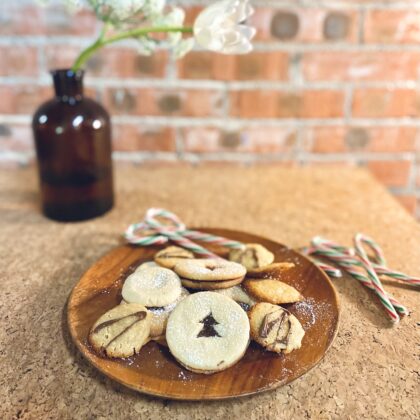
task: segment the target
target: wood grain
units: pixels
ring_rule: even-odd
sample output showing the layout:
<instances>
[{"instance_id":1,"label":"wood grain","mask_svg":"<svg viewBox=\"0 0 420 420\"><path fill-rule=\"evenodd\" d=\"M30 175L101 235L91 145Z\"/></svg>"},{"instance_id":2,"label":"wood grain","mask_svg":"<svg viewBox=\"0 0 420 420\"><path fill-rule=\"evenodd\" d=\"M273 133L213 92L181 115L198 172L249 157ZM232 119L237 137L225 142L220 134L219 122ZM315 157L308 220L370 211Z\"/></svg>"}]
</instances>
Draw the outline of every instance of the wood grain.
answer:
<instances>
[{"instance_id":1,"label":"wood grain","mask_svg":"<svg viewBox=\"0 0 420 420\"><path fill-rule=\"evenodd\" d=\"M121 302L121 288L125 278L141 263L153 259L153 255L162 247L141 248L126 245L116 248L99 260L82 276L69 297L67 311L69 328L74 341L87 360L107 376L133 389L152 395L171 399L190 400L222 399L248 395L272 389L291 382L315 366L323 357L334 339L338 329L339 311L338 299L335 290L328 277L304 256L276 242L257 236L241 232L222 229L199 229L203 231L245 242L261 243L275 254L275 261L289 261L295 263L295 268L284 274L284 281L299 290L305 298L304 302L285 306L301 321L306 332L301 347L286 356L264 351L262 347L252 342L244 357L234 366L224 371L211 375L196 374L185 369L176 362L167 349L151 342L144 346L138 355L124 360L113 360L101 358L92 351L87 341L89 329L102 314ZM207 247L221 256L226 251L216 247Z\"/></svg>"}]
</instances>

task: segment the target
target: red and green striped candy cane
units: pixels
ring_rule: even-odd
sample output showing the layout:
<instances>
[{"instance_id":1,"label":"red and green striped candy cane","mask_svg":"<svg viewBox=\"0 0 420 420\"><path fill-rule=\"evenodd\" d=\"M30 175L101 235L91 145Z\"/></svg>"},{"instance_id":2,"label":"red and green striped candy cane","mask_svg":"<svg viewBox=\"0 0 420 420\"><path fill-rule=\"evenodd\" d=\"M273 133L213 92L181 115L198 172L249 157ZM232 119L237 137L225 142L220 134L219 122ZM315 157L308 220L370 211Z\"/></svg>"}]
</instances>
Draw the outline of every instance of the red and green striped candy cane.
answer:
<instances>
[{"instance_id":1,"label":"red and green striped candy cane","mask_svg":"<svg viewBox=\"0 0 420 420\"><path fill-rule=\"evenodd\" d=\"M167 210L159 208L151 208L147 210L146 215L143 221L130 225L126 230L124 236L127 241L132 244L144 246L155 245L162 245L170 240L180 246L191 251L196 254L208 258L221 258L192 240L199 240L203 242L210 243L229 248L242 248L243 244L239 242L218 236L196 231L186 229L185 224L173 213Z\"/></svg>"}]
</instances>

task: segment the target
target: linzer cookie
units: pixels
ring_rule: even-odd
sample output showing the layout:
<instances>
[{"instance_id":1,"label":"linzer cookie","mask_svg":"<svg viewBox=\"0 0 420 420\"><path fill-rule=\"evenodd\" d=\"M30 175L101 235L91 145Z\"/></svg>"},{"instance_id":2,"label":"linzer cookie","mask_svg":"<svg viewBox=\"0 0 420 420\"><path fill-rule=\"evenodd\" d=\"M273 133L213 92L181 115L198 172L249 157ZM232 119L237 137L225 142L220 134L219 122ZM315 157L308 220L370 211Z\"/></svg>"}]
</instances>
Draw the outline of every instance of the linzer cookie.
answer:
<instances>
[{"instance_id":1,"label":"linzer cookie","mask_svg":"<svg viewBox=\"0 0 420 420\"><path fill-rule=\"evenodd\" d=\"M284 308L264 302L260 302L252 307L248 314L250 322L251 338L268 350L278 353L289 353L293 350L301 347L301 343L305 333L298 319L292 314Z\"/></svg>"},{"instance_id":2,"label":"linzer cookie","mask_svg":"<svg viewBox=\"0 0 420 420\"><path fill-rule=\"evenodd\" d=\"M120 358L129 357L139 352L142 346L148 341L150 330L151 315L142 304L131 304L119 305L104 314L96 321L91 330L89 336L89 342L97 352L112 358Z\"/></svg>"},{"instance_id":3,"label":"linzer cookie","mask_svg":"<svg viewBox=\"0 0 420 420\"><path fill-rule=\"evenodd\" d=\"M160 307L168 305L175 301L181 295L181 283L179 277L171 270L161 267L148 267L150 268L139 269L126 278L122 290L122 296L124 300L130 303L139 303L149 307Z\"/></svg>"},{"instance_id":4,"label":"linzer cookie","mask_svg":"<svg viewBox=\"0 0 420 420\"><path fill-rule=\"evenodd\" d=\"M188 369L200 373L211 373L223 370L237 362L244 355L249 343L249 322L246 314L236 302L225 296L212 292L200 292L191 295L178 304L169 317L166 332L166 338L170 351L179 362Z\"/></svg>"},{"instance_id":5,"label":"linzer cookie","mask_svg":"<svg viewBox=\"0 0 420 420\"><path fill-rule=\"evenodd\" d=\"M221 281L198 281L181 278L182 285L187 288L195 290L204 290L215 291L230 288L241 283L243 278L238 278L233 280Z\"/></svg>"},{"instance_id":6,"label":"linzer cookie","mask_svg":"<svg viewBox=\"0 0 420 420\"><path fill-rule=\"evenodd\" d=\"M183 248L175 246L170 246L158 252L155 256L155 262L161 266L172 269L177 263L186 259L193 259L195 254Z\"/></svg>"},{"instance_id":7,"label":"linzer cookie","mask_svg":"<svg viewBox=\"0 0 420 420\"><path fill-rule=\"evenodd\" d=\"M221 259L193 259L180 262L174 267L174 271L182 278L189 280L205 282L225 281L242 280L246 273L245 267L237 263Z\"/></svg>"},{"instance_id":8,"label":"linzer cookie","mask_svg":"<svg viewBox=\"0 0 420 420\"><path fill-rule=\"evenodd\" d=\"M263 246L259 244L247 244L241 249L232 249L229 254L229 260L239 263L244 266L245 266L248 272L258 268L266 266L270 264L274 261L274 254L267 249Z\"/></svg>"},{"instance_id":9,"label":"linzer cookie","mask_svg":"<svg viewBox=\"0 0 420 420\"><path fill-rule=\"evenodd\" d=\"M242 284L245 289L252 297L261 302L268 302L274 304L281 304L297 302L303 300L303 296L293 287L278 280L268 279L245 279Z\"/></svg>"}]
</instances>

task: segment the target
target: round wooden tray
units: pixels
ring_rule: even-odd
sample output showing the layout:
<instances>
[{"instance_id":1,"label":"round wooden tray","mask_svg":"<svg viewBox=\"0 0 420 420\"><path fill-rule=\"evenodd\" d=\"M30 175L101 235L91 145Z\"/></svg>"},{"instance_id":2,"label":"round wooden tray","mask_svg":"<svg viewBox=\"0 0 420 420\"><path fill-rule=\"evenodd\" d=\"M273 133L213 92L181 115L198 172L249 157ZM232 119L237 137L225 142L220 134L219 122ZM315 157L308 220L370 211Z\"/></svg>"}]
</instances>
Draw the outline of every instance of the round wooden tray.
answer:
<instances>
[{"instance_id":1,"label":"round wooden tray","mask_svg":"<svg viewBox=\"0 0 420 420\"><path fill-rule=\"evenodd\" d=\"M167 398L185 400L209 400L229 398L248 395L272 389L291 382L311 369L321 360L332 343L338 330L339 308L337 296L334 288L328 277L306 257L276 242L251 234L223 229L198 229L247 243L260 243L275 253L275 261L289 261L295 263L295 268L285 273L283 281L293 286L303 294L306 301L286 306L301 322L306 332L300 349L294 351L287 355L280 355L266 351L256 343L251 343L245 355L238 363L226 370L212 375L197 374L189 371L178 364L167 349L151 341L143 347L139 354L128 359L114 360L102 358L94 353L87 342L88 330L102 314L120 303L121 299L120 292L125 278L141 263L152 259L159 247L147 247L122 246L113 250L98 261L84 274L73 290L69 298L67 311L69 328L74 341L87 360L107 376L131 388L147 394ZM222 255L226 255L226 250L208 246L212 251Z\"/></svg>"}]
</instances>

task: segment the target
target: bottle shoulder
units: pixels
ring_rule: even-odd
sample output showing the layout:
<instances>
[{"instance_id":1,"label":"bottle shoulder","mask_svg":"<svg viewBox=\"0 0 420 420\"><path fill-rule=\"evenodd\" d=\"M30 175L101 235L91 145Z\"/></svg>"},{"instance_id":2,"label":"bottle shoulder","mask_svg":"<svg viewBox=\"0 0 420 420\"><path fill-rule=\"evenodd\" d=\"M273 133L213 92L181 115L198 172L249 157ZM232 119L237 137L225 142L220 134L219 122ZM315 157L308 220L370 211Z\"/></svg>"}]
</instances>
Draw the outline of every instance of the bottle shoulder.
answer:
<instances>
[{"instance_id":1,"label":"bottle shoulder","mask_svg":"<svg viewBox=\"0 0 420 420\"><path fill-rule=\"evenodd\" d=\"M62 123L66 121L83 118L85 122L99 120L105 123L109 123L110 119L109 115L105 108L98 102L90 98L84 97L80 100L72 102L62 101L56 98L53 98L40 105L33 117L33 125L42 124L47 121L58 123Z\"/></svg>"}]
</instances>

